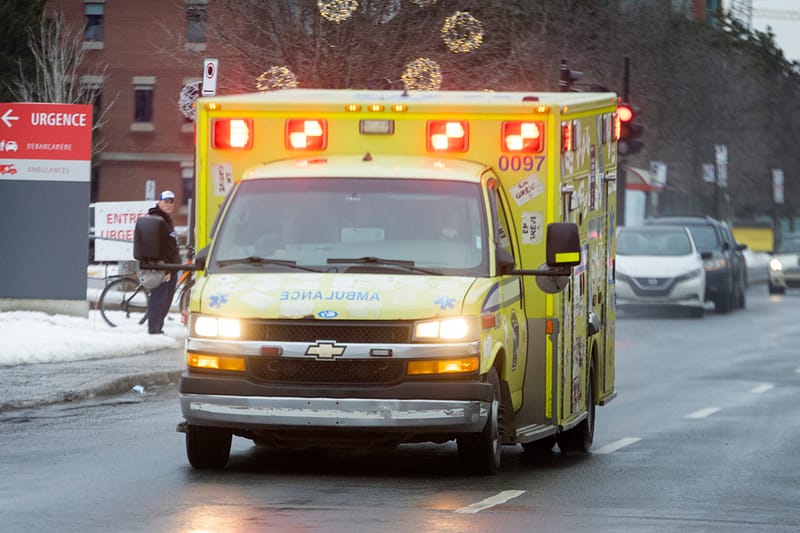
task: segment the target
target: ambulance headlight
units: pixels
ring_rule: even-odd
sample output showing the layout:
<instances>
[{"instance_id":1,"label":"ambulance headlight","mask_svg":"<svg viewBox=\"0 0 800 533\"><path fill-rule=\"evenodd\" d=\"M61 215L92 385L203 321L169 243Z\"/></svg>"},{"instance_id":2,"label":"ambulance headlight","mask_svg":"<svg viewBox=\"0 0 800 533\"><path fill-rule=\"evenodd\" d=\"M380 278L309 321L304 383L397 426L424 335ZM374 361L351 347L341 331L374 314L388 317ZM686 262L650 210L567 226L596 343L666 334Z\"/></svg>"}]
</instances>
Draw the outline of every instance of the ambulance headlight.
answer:
<instances>
[{"instance_id":1,"label":"ambulance headlight","mask_svg":"<svg viewBox=\"0 0 800 533\"><path fill-rule=\"evenodd\" d=\"M478 337L478 330L476 321L474 317L451 317L435 320L420 321L415 323L414 332L414 341L453 341L476 340Z\"/></svg>"},{"instance_id":2,"label":"ambulance headlight","mask_svg":"<svg viewBox=\"0 0 800 533\"><path fill-rule=\"evenodd\" d=\"M220 318L208 316L197 316L193 325L193 330L196 335L204 337L240 338L241 334L241 324L239 320L227 318Z\"/></svg>"}]
</instances>

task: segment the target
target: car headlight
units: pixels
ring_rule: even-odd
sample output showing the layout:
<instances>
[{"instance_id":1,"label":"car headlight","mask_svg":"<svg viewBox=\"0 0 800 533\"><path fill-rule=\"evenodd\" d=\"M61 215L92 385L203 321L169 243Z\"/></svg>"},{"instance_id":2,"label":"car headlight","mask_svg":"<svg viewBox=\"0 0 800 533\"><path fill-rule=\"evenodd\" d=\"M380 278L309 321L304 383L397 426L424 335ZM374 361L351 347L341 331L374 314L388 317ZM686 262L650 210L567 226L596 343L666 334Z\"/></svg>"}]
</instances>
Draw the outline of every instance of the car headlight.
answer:
<instances>
[{"instance_id":1,"label":"car headlight","mask_svg":"<svg viewBox=\"0 0 800 533\"><path fill-rule=\"evenodd\" d=\"M441 319L422 321L416 322L414 326L414 340L452 341L475 340L478 338L477 320L473 317L451 317Z\"/></svg>"},{"instance_id":2,"label":"car headlight","mask_svg":"<svg viewBox=\"0 0 800 533\"><path fill-rule=\"evenodd\" d=\"M713 271L723 269L727 267L727 261L723 258L717 258L715 259L711 259L704 261L704 269L707 271Z\"/></svg>"},{"instance_id":3,"label":"car headlight","mask_svg":"<svg viewBox=\"0 0 800 533\"><path fill-rule=\"evenodd\" d=\"M686 281L695 278L700 277L702 271L703 270L698 268L680 276L675 279L678 281Z\"/></svg>"},{"instance_id":4,"label":"car headlight","mask_svg":"<svg viewBox=\"0 0 800 533\"><path fill-rule=\"evenodd\" d=\"M778 258L771 258L768 264L770 270L775 272L779 272L783 270L783 266L781 262Z\"/></svg>"},{"instance_id":5,"label":"car headlight","mask_svg":"<svg viewBox=\"0 0 800 533\"><path fill-rule=\"evenodd\" d=\"M239 320L227 318L220 318L208 316L200 316L195 319L193 326L194 333L203 337L212 337L239 338L241 335L241 324Z\"/></svg>"}]
</instances>

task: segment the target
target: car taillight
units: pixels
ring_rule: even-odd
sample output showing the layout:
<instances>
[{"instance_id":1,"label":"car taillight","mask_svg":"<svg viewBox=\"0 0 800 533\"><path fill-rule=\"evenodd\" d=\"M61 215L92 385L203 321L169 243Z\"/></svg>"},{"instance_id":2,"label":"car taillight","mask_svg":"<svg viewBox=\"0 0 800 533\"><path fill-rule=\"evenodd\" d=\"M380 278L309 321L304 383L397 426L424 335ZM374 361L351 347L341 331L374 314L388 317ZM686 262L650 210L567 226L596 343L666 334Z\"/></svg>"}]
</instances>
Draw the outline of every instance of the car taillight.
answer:
<instances>
[{"instance_id":1,"label":"car taillight","mask_svg":"<svg viewBox=\"0 0 800 533\"><path fill-rule=\"evenodd\" d=\"M293 150L324 150L327 146L327 120L303 119L290 119L286 121L286 147Z\"/></svg>"},{"instance_id":2,"label":"car taillight","mask_svg":"<svg viewBox=\"0 0 800 533\"><path fill-rule=\"evenodd\" d=\"M248 150L253 148L253 119L217 119L213 121L212 130L212 146L216 149L235 149Z\"/></svg>"},{"instance_id":3,"label":"car taillight","mask_svg":"<svg viewBox=\"0 0 800 533\"><path fill-rule=\"evenodd\" d=\"M469 125L467 121L428 121L427 126L427 150L433 152L463 152L467 151L469 143Z\"/></svg>"},{"instance_id":4,"label":"car taillight","mask_svg":"<svg viewBox=\"0 0 800 533\"><path fill-rule=\"evenodd\" d=\"M542 122L516 121L507 121L502 123L502 138L504 151L515 152L532 153L541 152L543 148L543 137L544 128Z\"/></svg>"}]
</instances>

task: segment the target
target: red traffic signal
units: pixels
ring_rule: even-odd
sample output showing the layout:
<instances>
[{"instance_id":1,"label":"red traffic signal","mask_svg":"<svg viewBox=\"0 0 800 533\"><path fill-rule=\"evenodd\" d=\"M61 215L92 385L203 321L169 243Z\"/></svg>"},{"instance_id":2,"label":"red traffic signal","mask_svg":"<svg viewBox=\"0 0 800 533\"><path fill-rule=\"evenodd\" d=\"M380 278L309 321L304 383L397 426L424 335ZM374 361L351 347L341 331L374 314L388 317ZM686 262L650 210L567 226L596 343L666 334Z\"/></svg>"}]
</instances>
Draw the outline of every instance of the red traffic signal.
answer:
<instances>
[{"instance_id":1,"label":"red traffic signal","mask_svg":"<svg viewBox=\"0 0 800 533\"><path fill-rule=\"evenodd\" d=\"M621 123L627 123L633 120L634 116L634 110L630 105L622 104L617 107L617 115Z\"/></svg>"},{"instance_id":2,"label":"red traffic signal","mask_svg":"<svg viewBox=\"0 0 800 533\"><path fill-rule=\"evenodd\" d=\"M643 148L643 143L635 139L642 135L645 129L643 125L633 122L637 117L639 108L628 103L619 103L616 112L615 137L618 141L618 150L621 155L630 155L638 152Z\"/></svg>"}]
</instances>

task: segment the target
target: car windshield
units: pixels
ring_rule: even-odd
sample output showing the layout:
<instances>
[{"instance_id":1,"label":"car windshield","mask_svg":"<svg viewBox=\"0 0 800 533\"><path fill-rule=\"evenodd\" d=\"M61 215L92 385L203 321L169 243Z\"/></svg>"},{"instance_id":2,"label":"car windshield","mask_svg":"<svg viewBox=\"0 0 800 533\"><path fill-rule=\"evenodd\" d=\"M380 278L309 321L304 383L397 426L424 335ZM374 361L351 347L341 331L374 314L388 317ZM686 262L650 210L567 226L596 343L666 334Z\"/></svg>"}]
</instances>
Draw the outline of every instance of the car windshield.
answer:
<instances>
[{"instance_id":1,"label":"car windshield","mask_svg":"<svg viewBox=\"0 0 800 533\"><path fill-rule=\"evenodd\" d=\"M667 231L640 229L635 230L622 229L618 234L616 251L618 255L666 256L684 256L692 253L691 243L687 234L682 231Z\"/></svg>"},{"instance_id":2,"label":"car windshield","mask_svg":"<svg viewBox=\"0 0 800 533\"><path fill-rule=\"evenodd\" d=\"M717 250L721 248L721 244L716 231L714 227L709 225L691 225L687 227L690 231L693 239L698 250L705 251Z\"/></svg>"},{"instance_id":3,"label":"car windshield","mask_svg":"<svg viewBox=\"0 0 800 533\"><path fill-rule=\"evenodd\" d=\"M475 183L405 179L328 178L324 179L260 179L243 181L231 198L216 237L210 265L219 271L296 271L302 267L324 272L372 272L409 274L488 275L486 224L479 185Z\"/></svg>"},{"instance_id":4,"label":"car windshield","mask_svg":"<svg viewBox=\"0 0 800 533\"><path fill-rule=\"evenodd\" d=\"M800 253L800 236L784 236L780 244L777 249L778 253Z\"/></svg>"}]
</instances>

